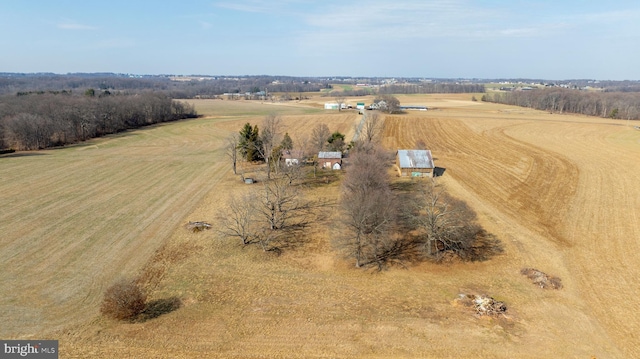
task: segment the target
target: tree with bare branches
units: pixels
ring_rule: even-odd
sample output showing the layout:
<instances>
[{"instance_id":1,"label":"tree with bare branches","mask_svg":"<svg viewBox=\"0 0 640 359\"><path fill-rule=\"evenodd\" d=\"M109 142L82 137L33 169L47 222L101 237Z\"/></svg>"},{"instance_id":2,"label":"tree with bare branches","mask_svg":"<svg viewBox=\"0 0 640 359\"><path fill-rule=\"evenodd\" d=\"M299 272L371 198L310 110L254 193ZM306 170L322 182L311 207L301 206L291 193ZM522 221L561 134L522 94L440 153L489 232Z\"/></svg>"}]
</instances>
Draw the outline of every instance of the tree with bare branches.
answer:
<instances>
[{"instance_id":1,"label":"tree with bare branches","mask_svg":"<svg viewBox=\"0 0 640 359\"><path fill-rule=\"evenodd\" d=\"M331 132L326 124L321 123L316 125L313 129L311 134L310 143L313 151L317 154L318 152L326 150L328 144L328 140L331 136Z\"/></svg>"},{"instance_id":2,"label":"tree with bare branches","mask_svg":"<svg viewBox=\"0 0 640 359\"><path fill-rule=\"evenodd\" d=\"M279 144L281 140L281 118L275 114L269 114L263 119L262 129L259 140L256 146L256 149L264 159L267 166L267 178L269 179L271 175L273 155L274 150Z\"/></svg>"},{"instance_id":3,"label":"tree with bare branches","mask_svg":"<svg viewBox=\"0 0 640 359\"><path fill-rule=\"evenodd\" d=\"M336 102L338 105L338 110L341 111L344 106L346 102L346 98L343 93L338 93L334 98Z\"/></svg>"},{"instance_id":4,"label":"tree with bare branches","mask_svg":"<svg viewBox=\"0 0 640 359\"><path fill-rule=\"evenodd\" d=\"M308 201L300 190L298 180L299 172L291 171L276 175L248 193L241 196L233 196L229 201L229 205L220 215L218 232L225 236L240 239L243 245L258 244L265 251L280 251L282 247L299 239L302 232L309 224L313 220L318 218L314 211L316 207L324 205L321 201Z\"/></svg>"},{"instance_id":5,"label":"tree with bare branches","mask_svg":"<svg viewBox=\"0 0 640 359\"><path fill-rule=\"evenodd\" d=\"M260 218L264 224L260 237L259 242L262 247L265 251L273 249L272 242L285 237L291 238L295 236L310 223L312 213L313 203L305 199L298 186L291 178L285 176L282 176L266 181L263 185L255 206L256 213Z\"/></svg>"},{"instance_id":6,"label":"tree with bare branches","mask_svg":"<svg viewBox=\"0 0 640 359\"><path fill-rule=\"evenodd\" d=\"M219 221L218 232L226 236L240 239L243 245L247 245L255 243L259 240L259 236L260 226L255 207L258 200L256 194L252 192L237 196L231 196L227 209L223 211L219 217Z\"/></svg>"},{"instance_id":7,"label":"tree with bare branches","mask_svg":"<svg viewBox=\"0 0 640 359\"><path fill-rule=\"evenodd\" d=\"M502 252L501 242L491 234L486 232L477 222L476 214L464 201L451 197L445 190L443 186L437 183L435 179L429 179L419 192L415 209L415 219L417 226L424 234L424 251L430 257L440 261L445 253L452 253L464 260L484 260L492 255Z\"/></svg>"},{"instance_id":8,"label":"tree with bare branches","mask_svg":"<svg viewBox=\"0 0 640 359\"><path fill-rule=\"evenodd\" d=\"M226 138L225 152L227 156L232 162L232 167L234 175L237 174L237 166L239 146L239 135L235 133L230 135L230 136Z\"/></svg>"},{"instance_id":9,"label":"tree with bare branches","mask_svg":"<svg viewBox=\"0 0 640 359\"><path fill-rule=\"evenodd\" d=\"M361 130L360 138L365 141L370 143L379 140L381 136L382 132L384 128L384 124L382 116L381 117L379 113L373 112L366 115L363 126Z\"/></svg>"},{"instance_id":10,"label":"tree with bare branches","mask_svg":"<svg viewBox=\"0 0 640 359\"><path fill-rule=\"evenodd\" d=\"M397 251L399 243L391 233L397 212L394 203L394 198L389 185L389 178L386 166L387 161L385 153L378 147L368 147L359 149L352 155L350 165L343 180L341 197L340 202L342 210L341 220L343 229L337 240L337 245L349 257L354 259L356 268L375 264L380 268L387 261L392 258L392 253Z\"/></svg>"},{"instance_id":11,"label":"tree with bare branches","mask_svg":"<svg viewBox=\"0 0 640 359\"><path fill-rule=\"evenodd\" d=\"M394 96L387 94L383 94L376 97L373 102L377 107L380 111L392 114L400 111L400 103L398 99Z\"/></svg>"}]
</instances>

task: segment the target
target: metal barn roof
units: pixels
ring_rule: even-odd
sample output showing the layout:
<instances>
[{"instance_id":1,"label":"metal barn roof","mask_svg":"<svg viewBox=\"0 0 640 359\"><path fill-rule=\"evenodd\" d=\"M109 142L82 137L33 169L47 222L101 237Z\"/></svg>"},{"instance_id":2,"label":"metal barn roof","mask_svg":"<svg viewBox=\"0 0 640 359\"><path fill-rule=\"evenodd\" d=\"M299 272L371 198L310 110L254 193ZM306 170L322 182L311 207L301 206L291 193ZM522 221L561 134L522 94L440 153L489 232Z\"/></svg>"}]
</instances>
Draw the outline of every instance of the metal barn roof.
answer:
<instances>
[{"instance_id":1,"label":"metal barn roof","mask_svg":"<svg viewBox=\"0 0 640 359\"><path fill-rule=\"evenodd\" d=\"M342 153L338 151L339 152L325 152L323 151L318 153L318 158L327 159L341 159L342 157Z\"/></svg>"},{"instance_id":2,"label":"metal barn roof","mask_svg":"<svg viewBox=\"0 0 640 359\"><path fill-rule=\"evenodd\" d=\"M398 150L397 154L399 159L400 167L403 168L434 168L433 158L430 150Z\"/></svg>"}]
</instances>

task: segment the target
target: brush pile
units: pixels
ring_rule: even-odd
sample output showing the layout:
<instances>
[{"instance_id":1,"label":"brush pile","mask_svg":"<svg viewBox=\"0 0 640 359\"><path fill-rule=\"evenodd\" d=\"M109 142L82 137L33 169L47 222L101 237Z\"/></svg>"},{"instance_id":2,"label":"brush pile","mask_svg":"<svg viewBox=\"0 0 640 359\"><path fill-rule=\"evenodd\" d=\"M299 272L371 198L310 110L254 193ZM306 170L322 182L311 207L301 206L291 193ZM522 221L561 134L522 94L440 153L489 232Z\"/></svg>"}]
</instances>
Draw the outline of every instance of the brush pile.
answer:
<instances>
[{"instance_id":1,"label":"brush pile","mask_svg":"<svg viewBox=\"0 0 640 359\"><path fill-rule=\"evenodd\" d=\"M520 273L524 275L528 278L536 285L543 289L561 289L563 286L560 278L548 275L543 272L538 270L534 268L523 268Z\"/></svg>"},{"instance_id":2,"label":"brush pile","mask_svg":"<svg viewBox=\"0 0 640 359\"><path fill-rule=\"evenodd\" d=\"M460 294L456 301L461 304L468 307L473 307L475 311L477 316L491 316L495 317L505 313L507 309L505 302L498 301L493 298L489 296L484 295L468 294Z\"/></svg>"},{"instance_id":3,"label":"brush pile","mask_svg":"<svg viewBox=\"0 0 640 359\"><path fill-rule=\"evenodd\" d=\"M193 222L189 221L185 226L186 229L191 231L195 233L203 231L212 228L212 225L208 223L200 221Z\"/></svg>"}]
</instances>

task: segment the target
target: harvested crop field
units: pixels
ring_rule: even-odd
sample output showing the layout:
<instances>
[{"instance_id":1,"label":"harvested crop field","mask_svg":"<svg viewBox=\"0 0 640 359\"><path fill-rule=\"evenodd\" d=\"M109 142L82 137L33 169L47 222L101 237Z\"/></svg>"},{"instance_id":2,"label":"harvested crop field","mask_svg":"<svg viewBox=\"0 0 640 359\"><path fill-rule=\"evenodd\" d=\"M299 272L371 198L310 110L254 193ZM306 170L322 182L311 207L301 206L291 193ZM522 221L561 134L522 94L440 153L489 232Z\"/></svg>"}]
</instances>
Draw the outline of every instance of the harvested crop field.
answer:
<instances>
[{"instance_id":1,"label":"harvested crop field","mask_svg":"<svg viewBox=\"0 0 640 359\"><path fill-rule=\"evenodd\" d=\"M383 144L390 149L411 148L421 139L434 154L436 166L446 169L441 180L455 196L465 199L478 213L481 224L505 243L505 253L486 262L440 265L425 263L380 272L354 269L329 244L336 231L330 219L338 213L327 207L327 219L314 225L300 245L275 256L221 237L213 230L194 233L182 227L189 221L206 221L213 224L230 195L247 189L232 174L222 149L224 137L247 122L258 124L266 113L280 113L293 140L304 139L315 123L323 122L351 138L359 117L356 112L329 112L316 109L322 97L287 106L240 101L202 100L193 102L208 118L168 124L71 148L0 157L0 201L12 210L0 212L1 286L14 289L1 297L3 321L2 337L44 337L60 340L61 357L151 357L184 358L334 357L537 358L543 357L612 358L640 356L640 316L634 301L638 294L640 219L640 164L640 133L618 121L549 113L470 101L470 95L399 96L403 104L427 105L434 109L386 117ZM100 317L97 312L103 290L121 276L142 274L146 275L150 300L157 304L180 302L151 319L134 323L120 323ZM506 305L505 315L479 318L472 308L456 304L461 293L488 296ZM521 274L522 268L534 268L562 279L562 289L545 291ZM338 181L314 189L313 196L337 199Z\"/></svg>"}]
</instances>

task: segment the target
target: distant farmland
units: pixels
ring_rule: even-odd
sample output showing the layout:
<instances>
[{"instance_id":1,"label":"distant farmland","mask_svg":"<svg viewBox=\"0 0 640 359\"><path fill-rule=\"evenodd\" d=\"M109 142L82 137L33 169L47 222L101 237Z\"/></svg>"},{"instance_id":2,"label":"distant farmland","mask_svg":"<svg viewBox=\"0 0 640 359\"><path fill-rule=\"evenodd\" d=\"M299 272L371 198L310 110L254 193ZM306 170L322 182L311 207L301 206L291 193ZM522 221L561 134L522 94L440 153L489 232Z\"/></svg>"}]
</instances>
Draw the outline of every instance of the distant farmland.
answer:
<instances>
[{"instance_id":1,"label":"distant farmland","mask_svg":"<svg viewBox=\"0 0 640 359\"><path fill-rule=\"evenodd\" d=\"M358 270L337 254L330 241L339 229L331 224L338 212L327 207L325 221L311 226L303 244L274 257L252 247L244 248L212 231L194 234L181 227L189 220L216 221L230 194L245 191L247 187L232 175L223 150L224 138L247 122L258 124L266 113L279 112L294 141L303 138L317 122L351 136L360 118L355 111L321 111L324 97L278 105L245 101L193 100L197 111L211 117L162 125L57 150L21 153L0 157L0 264L0 286L8 289L0 300L2 322L1 337L49 337L60 340L63 357L165 357L169 358L324 357L424 357L533 358L548 357L611 358L640 356L637 334L640 329L640 314L635 308L640 264L640 164L640 132L616 120L548 113L504 105L473 102L470 95L398 95L402 104L427 106L431 110L386 116L383 143L390 150L411 148L420 139L433 151L436 165L446 170L441 180L455 196L465 199L477 212L481 224L505 243L505 253L486 262L443 264L424 263L378 272ZM182 307L145 322L119 323L97 316L103 290L120 276L133 276L160 265L154 286L149 288L151 301L178 298ZM453 302L461 292L486 293L507 304L507 317L479 318ZM558 291L541 290L519 273L523 267L534 267L561 277L565 288ZM316 188L312 195L333 200L338 199L338 181Z\"/></svg>"}]
</instances>

